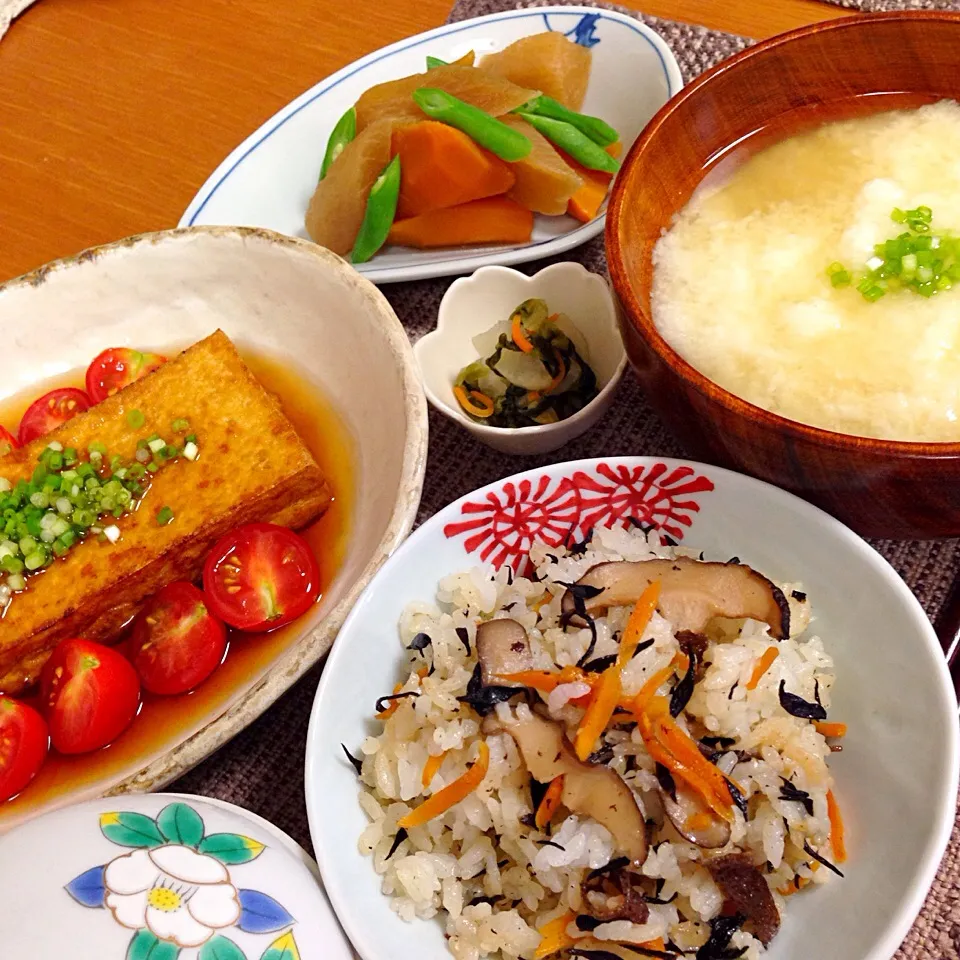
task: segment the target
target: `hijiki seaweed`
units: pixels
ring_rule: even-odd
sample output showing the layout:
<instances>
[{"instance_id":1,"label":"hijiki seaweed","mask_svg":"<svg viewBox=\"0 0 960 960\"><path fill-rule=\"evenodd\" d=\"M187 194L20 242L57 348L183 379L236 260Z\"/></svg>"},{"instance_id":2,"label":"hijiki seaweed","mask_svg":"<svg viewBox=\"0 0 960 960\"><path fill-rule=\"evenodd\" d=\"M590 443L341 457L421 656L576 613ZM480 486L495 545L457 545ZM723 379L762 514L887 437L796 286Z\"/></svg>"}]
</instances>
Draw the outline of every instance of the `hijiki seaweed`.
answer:
<instances>
[{"instance_id":1,"label":"hijiki seaweed","mask_svg":"<svg viewBox=\"0 0 960 960\"><path fill-rule=\"evenodd\" d=\"M363 762L352 754L346 746L341 743L341 746L347 758L354 768L358 776L362 773L362 768Z\"/></svg>"},{"instance_id":2,"label":"hijiki seaweed","mask_svg":"<svg viewBox=\"0 0 960 960\"><path fill-rule=\"evenodd\" d=\"M782 707L785 711L795 717L817 721L827 720L827 712L819 702L819 690L816 695L818 699L816 703L809 702L798 696L785 691L785 681L781 680L779 686L779 700Z\"/></svg>"},{"instance_id":3,"label":"hijiki seaweed","mask_svg":"<svg viewBox=\"0 0 960 960\"><path fill-rule=\"evenodd\" d=\"M485 716L493 710L498 703L506 702L514 696L526 694L526 689L522 687L512 687L492 685L487 686L483 684L481 667L479 662L475 667L467 687L466 695L457 698L459 702L470 705L480 716Z\"/></svg>"}]
</instances>

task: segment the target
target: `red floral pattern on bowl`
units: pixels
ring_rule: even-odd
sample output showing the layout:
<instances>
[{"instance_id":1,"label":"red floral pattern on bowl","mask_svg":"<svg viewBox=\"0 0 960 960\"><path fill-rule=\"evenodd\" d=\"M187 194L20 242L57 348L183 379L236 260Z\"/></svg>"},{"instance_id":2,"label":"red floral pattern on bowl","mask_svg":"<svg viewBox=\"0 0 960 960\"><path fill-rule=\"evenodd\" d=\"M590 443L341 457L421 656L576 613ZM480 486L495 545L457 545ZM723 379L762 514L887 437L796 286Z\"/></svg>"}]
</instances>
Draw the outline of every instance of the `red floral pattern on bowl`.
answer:
<instances>
[{"instance_id":1,"label":"red floral pattern on bowl","mask_svg":"<svg viewBox=\"0 0 960 960\"><path fill-rule=\"evenodd\" d=\"M462 520L444 525L446 538L465 536L464 548L499 569L506 562L520 575L528 566L528 553L535 539L552 546L571 546L587 537L596 527L633 526L659 530L665 540L680 541L700 508L696 495L713 491L713 481L689 466L656 462L651 465L599 462L593 467L560 477L544 472L539 478L505 482L500 491L488 491L482 499L464 501L461 507Z\"/></svg>"}]
</instances>

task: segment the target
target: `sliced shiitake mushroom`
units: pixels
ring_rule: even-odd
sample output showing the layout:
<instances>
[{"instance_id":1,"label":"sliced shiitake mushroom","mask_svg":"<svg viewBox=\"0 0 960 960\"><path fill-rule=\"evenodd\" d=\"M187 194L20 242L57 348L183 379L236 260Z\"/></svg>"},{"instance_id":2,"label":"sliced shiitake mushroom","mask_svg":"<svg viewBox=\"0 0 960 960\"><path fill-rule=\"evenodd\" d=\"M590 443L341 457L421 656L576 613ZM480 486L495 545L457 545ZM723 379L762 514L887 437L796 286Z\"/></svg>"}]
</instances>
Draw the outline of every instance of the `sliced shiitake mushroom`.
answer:
<instances>
[{"instance_id":1,"label":"sliced shiitake mushroom","mask_svg":"<svg viewBox=\"0 0 960 960\"><path fill-rule=\"evenodd\" d=\"M744 927L766 946L778 932L780 924L780 916L768 884L763 874L746 854L734 853L711 858L704 863L731 909L727 912L739 913L748 919Z\"/></svg>"},{"instance_id":2,"label":"sliced shiitake mushroom","mask_svg":"<svg viewBox=\"0 0 960 960\"><path fill-rule=\"evenodd\" d=\"M767 623L774 639L786 639L790 633L790 614L789 605L782 591L764 576L744 564L704 562L685 557L670 560L616 561L595 565L577 582L577 586L588 586L601 592L581 600L590 614L612 607L635 604L645 589L654 582L660 582L659 612L678 630L699 633L715 618L752 619ZM581 625L574 593L569 587L563 596L562 611L568 622Z\"/></svg>"},{"instance_id":3,"label":"sliced shiitake mushroom","mask_svg":"<svg viewBox=\"0 0 960 960\"><path fill-rule=\"evenodd\" d=\"M564 776L561 803L572 812L593 818L609 830L618 848L633 862L641 864L647 857L647 835L644 817L630 788L614 770L579 760L559 724L531 713L526 717L509 722L495 721L497 725L514 739L530 775L540 783L549 783L560 775ZM492 718L487 717L485 732L490 732Z\"/></svg>"},{"instance_id":4,"label":"sliced shiitake mushroom","mask_svg":"<svg viewBox=\"0 0 960 960\"><path fill-rule=\"evenodd\" d=\"M720 817L704 804L701 797L680 779L672 781L672 790L667 790L661 785L658 789L664 812L679 834L692 843L706 849L715 849L727 845L731 835L731 827L728 821Z\"/></svg>"},{"instance_id":5,"label":"sliced shiitake mushroom","mask_svg":"<svg viewBox=\"0 0 960 960\"><path fill-rule=\"evenodd\" d=\"M476 635L476 645L482 680L485 685L512 686L511 682L502 678L507 675L533 669L533 660L529 641L526 631L520 623L515 620L507 618L499 618L478 624Z\"/></svg>"}]
</instances>

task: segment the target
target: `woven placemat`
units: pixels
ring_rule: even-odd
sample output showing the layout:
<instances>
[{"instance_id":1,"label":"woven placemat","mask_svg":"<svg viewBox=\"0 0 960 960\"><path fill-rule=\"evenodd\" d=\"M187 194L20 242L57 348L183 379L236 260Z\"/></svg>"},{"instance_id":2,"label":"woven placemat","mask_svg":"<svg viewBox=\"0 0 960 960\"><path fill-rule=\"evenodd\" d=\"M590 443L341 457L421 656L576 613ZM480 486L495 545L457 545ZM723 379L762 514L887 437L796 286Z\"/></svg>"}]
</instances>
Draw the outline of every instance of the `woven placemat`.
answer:
<instances>
[{"instance_id":1,"label":"woven placemat","mask_svg":"<svg viewBox=\"0 0 960 960\"><path fill-rule=\"evenodd\" d=\"M178 791L210 795L245 806L277 824L307 848L311 849L303 795L303 766L308 718L320 670L314 670L243 734L171 787ZM479 445L445 418L430 412L430 451L419 521L424 520L453 499L498 478L551 461L600 456L633 455L682 456L683 452L648 406L632 377L625 377L612 411L591 433L549 457L508 458ZM960 960L960 832L958 828L919 919L897 956L897 960ZM874 543L911 586L932 619L936 617L960 558L958 542L882 542ZM747 45L746 39L624 11L637 16L660 33L673 49L687 80ZM387 286L384 291L414 341L434 326L440 300L451 280L434 280ZM450 19L464 19L517 5L503 0L459 0ZM598 238L568 256L603 274L606 269L602 238ZM525 266L532 273L550 261Z\"/></svg>"},{"instance_id":2,"label":"woven placemat","mask_svg":"<svg viewBox=\"0 0 960 960\"><path fill-rule=\"evenodd\" d=\"M853 10L868 12L902 11L911 10L955 10L960 9L960 4L955 0L824 0L824 1Z\"/></svg>"}]
</instances>

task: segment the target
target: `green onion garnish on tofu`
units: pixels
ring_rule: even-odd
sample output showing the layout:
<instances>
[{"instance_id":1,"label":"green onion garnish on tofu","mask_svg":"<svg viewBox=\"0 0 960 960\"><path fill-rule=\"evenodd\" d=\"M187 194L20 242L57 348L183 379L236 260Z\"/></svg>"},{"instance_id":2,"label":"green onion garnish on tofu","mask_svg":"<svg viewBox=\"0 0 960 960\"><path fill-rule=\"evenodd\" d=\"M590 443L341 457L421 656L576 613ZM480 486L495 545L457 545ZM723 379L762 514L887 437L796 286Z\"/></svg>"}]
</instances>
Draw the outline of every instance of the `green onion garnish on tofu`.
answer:
<instances>
[{"instance_id":1,"label":"green onion garnish on tofu","mask_svg":"<svg viewBox=\"0 0 960 960\"><path fill-rule=\"evenodd\" d=\"M9 597L26 588L29 577L40 573L57 559L65 557L79 543L93 535L106 544L116 544L121 538L121 527L116 522L136 509L147 493L153 475L182 456L187 462L197 460L199 451L196 435L190 434L182 448L156 435L137 441L135 457L131 461L117 454L110 456L105 444L95 441L83 452L52 441L40 454L30 479L13 482L0 476L0 588L6 588L0 594ZM171 506L164 505L156 512L156 522L162 526L175 520ZM126 421L146 422L141 411L129 411ZM186 420L176 420L183 431L190 428Z\"/></svg>"}]
</instances>

